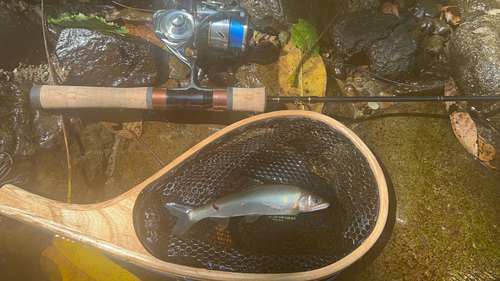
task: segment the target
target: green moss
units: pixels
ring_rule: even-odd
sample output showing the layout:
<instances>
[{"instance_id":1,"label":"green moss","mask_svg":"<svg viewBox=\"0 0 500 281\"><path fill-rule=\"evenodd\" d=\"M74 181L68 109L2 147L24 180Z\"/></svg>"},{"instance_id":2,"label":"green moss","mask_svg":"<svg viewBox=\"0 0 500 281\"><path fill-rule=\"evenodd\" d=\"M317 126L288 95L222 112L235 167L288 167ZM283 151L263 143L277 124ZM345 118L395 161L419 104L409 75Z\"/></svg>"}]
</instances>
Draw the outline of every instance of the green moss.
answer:
<instances>
[{"instance_id":1,"label":"green moss","mask_svg":"<svg viewBox=\"0 0 500 281\"><path fill-rule=\"evenodd\" d=\"M460 272L464 274L479 272L498 273L500 266L499 260L500 256L500 230L497 225L500 217L500 190L498 186L499 174L486 168L471 157L455 138L448 119L408 116L399 116L378 119L362 123L355 128L355 132L379 158L388 171L394 185L397 204L396 222L393 234L381 255L362 273L356 276L357 272L348 272L339 280L447 280L450 276L450 272ZM443 104L407 104L397 104L388 113L410 113L445 114Z\"/></svg>"}]
</instances>

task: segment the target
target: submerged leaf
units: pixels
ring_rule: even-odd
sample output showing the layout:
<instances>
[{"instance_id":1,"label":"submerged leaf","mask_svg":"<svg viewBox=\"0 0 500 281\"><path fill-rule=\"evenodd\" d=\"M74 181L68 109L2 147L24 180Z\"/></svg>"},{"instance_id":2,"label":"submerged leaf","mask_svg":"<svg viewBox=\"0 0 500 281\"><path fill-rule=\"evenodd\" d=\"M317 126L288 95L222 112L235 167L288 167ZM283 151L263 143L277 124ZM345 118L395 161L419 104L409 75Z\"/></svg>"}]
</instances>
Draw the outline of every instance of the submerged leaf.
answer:
<instances>
[{"instance_id":1,"label":"submerged leaf","mask_svg":"<svg viewBox=\"0 0 500 281\"><path fill-rule=\"evenodd\" d=\"M156 45L166 50L168 50L168 49L164 43L156 37L153 27L150 23L139 23L137 24L132 21L125 23L124 27L128 29L131 32L127 35L135 36L143 39L155 44Z\"/></svg>"},{"instance_id":2,"label":"submerged leaf","mask_svg":"<svg viewBox=\"0 0 500 281\"><path fill-rule=\"evenodd\" d=\"M380 10L382 13L391 14L392 14L398 17L398 19L400 18L399 13L399 9L398 5L393 4L389 2L385 2L382 6Z\"/></svg>"},{"instance_id":3,"label":"submerged leaf","mask_svg":"<svg viewBox=\"0 0 500 281\"><path fill-rule=\"evenodd\" d=\"M466 110L455 102L446 102L446 108L449 113L452 128L456 137L465 149L478 160L491 169L498 169L489 162L495 158L499 159L500 155L493 146L483 139L478 133L477 127L474 121ZM455 84L453 80L450 80L445 83L444 96L457 96L458 92Z\"/></svg>"},{"instance_id":4,"label":"submerged leaf","mask_svg":"<svg viewBox=\"0 0 500 281\"><path fill-rule=\"evenodd\" d=\"M291 31L292 38L292 42L303 51L306 52L309 50L318 37L315 29L313 25L307 21L299 18L299 23L292 26ZM319 47L320 46L316 45L313 50L310 54L311 58L319 56Z\"/></svg>"},{"instance_id":5,"label":"submerged leaf","mask_svg":"<svg viewBox=\"0 0 500 281\"><path fill-rule=\"evenodd\" d=\"M40 261L41 268L50 280L136 280L140 280L134 275L121 267L105 256L99 253L84 247L60 238L54 237L52 240L52 245L47 248L42 254Z\"/></svg>"},{"instance_id":6,"label":"submerged leaf","mask_svg":"<svg viewBox=\"0 0 500 281\"><path fill-rule=\"evenodd\" d=\"M498 153L494 147L486 141L480 136L478 134L478 157L480 161L481 161L491 169L498 169L489 162L494 159L499 159L500 157Z\"/></svg>"},{"instance_id":7,"label":"submerged leaf","mask_svg":"<svg viewBox=\"0 0 500 281\"><path fill-rule=\"evenodd\" d=\"M288 40L287 44L283 47L279 59L279 70L278 74L279 88L279 96L325 96L326 82L327 78L326 71L322 58L318 56L317 57L308 59L298 71L297 80L298 87L293 87L288 81L289 77L296 68L297 63L301 60L303 53L300 49L295 46L291 40ZM323 104L312 104L306 108L313 111L321 112ZM295 105L288 104L289 109L293 109Z\"/></svg>"},{"instance_id":8,"label":"submerged leaf","mask_svg":"<svg viewBox=\"0 0 500 281\"><path fill-rule=\"evenodd\" d=\"M128 139L135 139L134 133L137 137L140 137L142 133L142 122L127 122L119 123L107 122L101 121L100 123L109 130L115 134Z\"/></svg>"},{"instance_id":9,"label":"submerged leaf","mask_svg":"<svg viewBox=\"0 0 500 281\"><path fill-rule=\"evenodd\" d=\"M47 22L52 23L66 27L73 28L84 28L92 30L99 31L107 32L117 34L122 36L130 32L128 29L122 26L120 26L114 23L110 23L106 22L103 18L95 16L91 17L88 17L83 14L74 15L70 15L66 13L62 13L58 19L56 19L49 17Z\"/></svg>"},{"instance_id":10,"label":"submerged leaf","mask_svg":"<svg viewBox=\"0 0 500 281\"><path fill-rule=\"evenodd\" d=\"M464 148L471 154L475 157L479 156L478 155L477 134L477 128L469 113L454 102L446 102L446 108L448 112L450 117L451 125L455 135ZM454 80L450 80L445 82L444 95L447 96L457 96L458 94L456 86Z\"/></svg>"}]
</instances>

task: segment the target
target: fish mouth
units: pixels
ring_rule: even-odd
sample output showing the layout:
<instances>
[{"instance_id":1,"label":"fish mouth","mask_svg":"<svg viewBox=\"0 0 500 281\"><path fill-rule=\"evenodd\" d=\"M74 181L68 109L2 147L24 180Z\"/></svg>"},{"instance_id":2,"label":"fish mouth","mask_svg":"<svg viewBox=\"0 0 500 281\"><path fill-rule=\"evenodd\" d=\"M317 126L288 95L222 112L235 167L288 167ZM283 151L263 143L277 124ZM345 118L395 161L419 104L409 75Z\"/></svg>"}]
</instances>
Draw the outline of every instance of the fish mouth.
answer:
<instances>
[{"instance_id":1,"label":"fish mouth","mask_svg":"<svg viewBox=\"0 0 500 281\"><path fill-rule=\"evenodd\" d=\"M320 204L319 204L311 208L312 211L316 211L321 210L328 208L330 204L328 203L322 203Z\"/></svg>"}]
</instances>

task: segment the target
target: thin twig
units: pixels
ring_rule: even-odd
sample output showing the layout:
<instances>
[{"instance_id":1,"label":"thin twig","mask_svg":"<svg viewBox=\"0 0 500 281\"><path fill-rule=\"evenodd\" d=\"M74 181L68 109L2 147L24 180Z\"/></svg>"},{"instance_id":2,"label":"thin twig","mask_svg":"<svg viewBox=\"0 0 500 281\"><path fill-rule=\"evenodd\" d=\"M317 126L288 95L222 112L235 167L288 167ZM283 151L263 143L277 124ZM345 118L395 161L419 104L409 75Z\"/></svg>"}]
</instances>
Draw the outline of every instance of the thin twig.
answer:
<instances>
[{"instance_id":1,"label":"thin twig","mask_svg":"<svg viewBox=\"0 0 500 281\"><path fill-rule=\"evenodd\" d=\"M66 149L66 153L68 166L68 190L67 203L71 203L72 185L72 172L71 157L69 148L68 133L66 129L65 120L63 115L59 115L63 132L64 140ZM51 63L50 56L48 49L46 37L46 29L44 11L44 4L43 0L41 0L41 6L42 28L43 38L45 50L48 66L50 78L49 84L53 85L57 84L55 77L55 72Z\"/></svg>"},{"instance_id":2,"label":"thin twig","mask_svg":"<svg viewBox=\"0 0 500 281\"><path fill-rule=\"evenodd\" d=\"M52 65L50 59L50 54L49 54L47 42L46 37L46 29L44 13L44 4L43 0L41 0L41 7L42 27L42 31L44 44L47 61L49 70L49 76L51 81L49 81L51 85L55 85L56 84L56 80L54 74L54 70L53 72Z\"/></svg>"},{"instance_id":3,"label":"thin twig","mask_svg":"<svg viewBox=\"0 0 500 281\"><path fill-rule=\"evenodd\" d=\"M63 128L63 133L66 150L67 161L68 165L68 188L67 203L71 203L72 193L72 164L69 146L68 136L67 127L66 129L65 119L63 115L60 115L62 130Z\"/></svg>"},{"instance_id":4,"label":"thin twig","mask_svg":"<svg viewBox=\"0 0 500 281\"><path fill-rule=\"evenodd\" d=\"M338 11L331 21L328 25L313 43L305 54L304 54L294 70L293 70L292 74L293 78L292 81L294 81L293 86L296 87L297 83L297 77L298 71L309 58L312 52L317 44L324 35L325 34L327 30L329 30L335 21L339 13ZM296 28L293 25L292 28Z\"/></svg>"},{"instance_id":5,"label":"thin twig","mask_svg":"<svg viewBox=\"0 0 500 281\"><path fill-rule=\"evenodd\" d=\"M158 165L161 168L165 167L165 165L162 161L142 140L134 131L130 130L127 126L123 126L134 138L140 145L143 149L151 155Z\"/></svg>"},{"instance_id":6,"label":"thin twig","mask_svg":"<svg viewBox=\"0 0 500 281\"><path fill-rule=\"evenodd\" d=\"M113 1L111 2L117 5L125 8L132 9L140 11L149 12L157 12L154 10L143 9L132 7L130 7L122 4L115 1Z\"/></svg>"}]
</instances>

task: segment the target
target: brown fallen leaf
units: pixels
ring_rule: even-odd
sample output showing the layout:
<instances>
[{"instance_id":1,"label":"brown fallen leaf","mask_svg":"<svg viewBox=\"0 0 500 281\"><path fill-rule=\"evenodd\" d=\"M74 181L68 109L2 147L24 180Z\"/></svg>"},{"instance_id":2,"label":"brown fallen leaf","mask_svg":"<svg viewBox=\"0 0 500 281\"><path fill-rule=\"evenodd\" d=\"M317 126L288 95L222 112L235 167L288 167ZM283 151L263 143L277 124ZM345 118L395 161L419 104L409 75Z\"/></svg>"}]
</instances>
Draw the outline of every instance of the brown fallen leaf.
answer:
<instances>
[{"instance_id":1,"label":"brown fallen leaf","mask_svg":"<svg viewBox=\"0 0 500 281\"><path fill-rule=\"evenodd\" d=\"M480 160L491 169L498 169L490 163L490 161L496 158L496 159L500 159L500 155L499 154L493 146L486 141L480 136L478 134L478 156L479 160Z\"/></svg>"},{"instance_id":2,"label":"brown fallen leaf","mask_svg":"<svg viewBox=\"0 0 500 281\"><path fill-rule=\"evenodd\" d=\"M297 76L298 85L297 89L287 82L288 79L303 56L304 52L293 44L289 37L286 44L281 51L279 59L279 70L278 74L279 90L279 96L315 96L324 97L325 95L327 75L326 74L326 70L321 56L310 58L303 64ZM302 105L304 104L298 106L302 109L306 109L321 113L323 105L321 102L320 104ZM288 109L298 109L292 104L287 104Z\"/></svg>"},{"instance_id":3,"label":"brown fallen leaf","mask_svg":"<svg viewBox=\"0 0 500 281\"><path fill-rule=\"evenodd\" d=\"M472 155L482 163L491 169L498 169L489 162L495 158L500 159L500 155L493 146L492 146L479 135L478 134L476 125L467 111L455 102L446 102L446 108L449 114L452 128L456 137L465 149ZM444 96L458 96L458 91L453 80L445 81Z\"/></svg>"},{"instance_id":4,"label":"brown fallen leaf","mask_svg":"<svg viewBox=\"0 0 500 281\"><path fill-rule=\"evenodd\" d=\"M168 50L168 49L163 42L156 37L152 24L148 22L135 22L129 21L124 24L124 28L125 27L130 31L127 35L138 37L139 37L148 41L166 50Z\"/></svg>"},{"instance_id":5,"label":"brown fallen leaf","mask_svg":"<svg viewBox=\"0 0 500 281\"><path fill-rule=\"evenodd\" d=\"M485 33L490 31L490 28L488 27L480 27L471 32L474 34L478 34Z\"/></svg>"},{"instance_id":6,"label":"brown fallen leaf","mask_svg":"<svg viewBox=\"0 0 500 281\"><path fill-rule=\"evenodd\" d=\"M469 113L462 108L454 102L446 102L446 108L448 112L450 117L451 125L455 135L464 148L471 154L475 157L478 157L477 132L477 128ZM453 80L451 79L445 82L444 95L447 96L457 96L458 94L456 86Z\"/></svg>"},{"instance_id":7,"label":"brown fallen leaf","mask_svg":"<svg viewBox=\"0 0 500 281\"><path fill-rule=\"evenodd\" d=\"M468 112L462 112L456 111L452 113L451 112L450 117L451 125L456 137L465 149L471 154L475 157L478 157L478 141L477 128L474 122L470 116Z\"/></svg>"},{"instance_id":8,"label":"brown fallen leaf","mask_svg":"<svg viewBox=\"0 0 500 281\"><path fill-rule=\"evenodd\" d=\"M442 8L442 10L444 13L445 18L447 23L454 25L458 25L460 21L460 11L458 7L456 6L446 6Z\"/></svg>"},{"instance_id":9,"label":"brown fallen leaf","mask_svg":"<svg viewBox=\"0 0 500 281\"><path fill-rule=\"evenodd\" d=\"M399 14L398 5L393 4L389 2L385 2L380 9L381 12L384 13L388 14L392 14L400 18Z\"/></svg>"}]
</instances>

